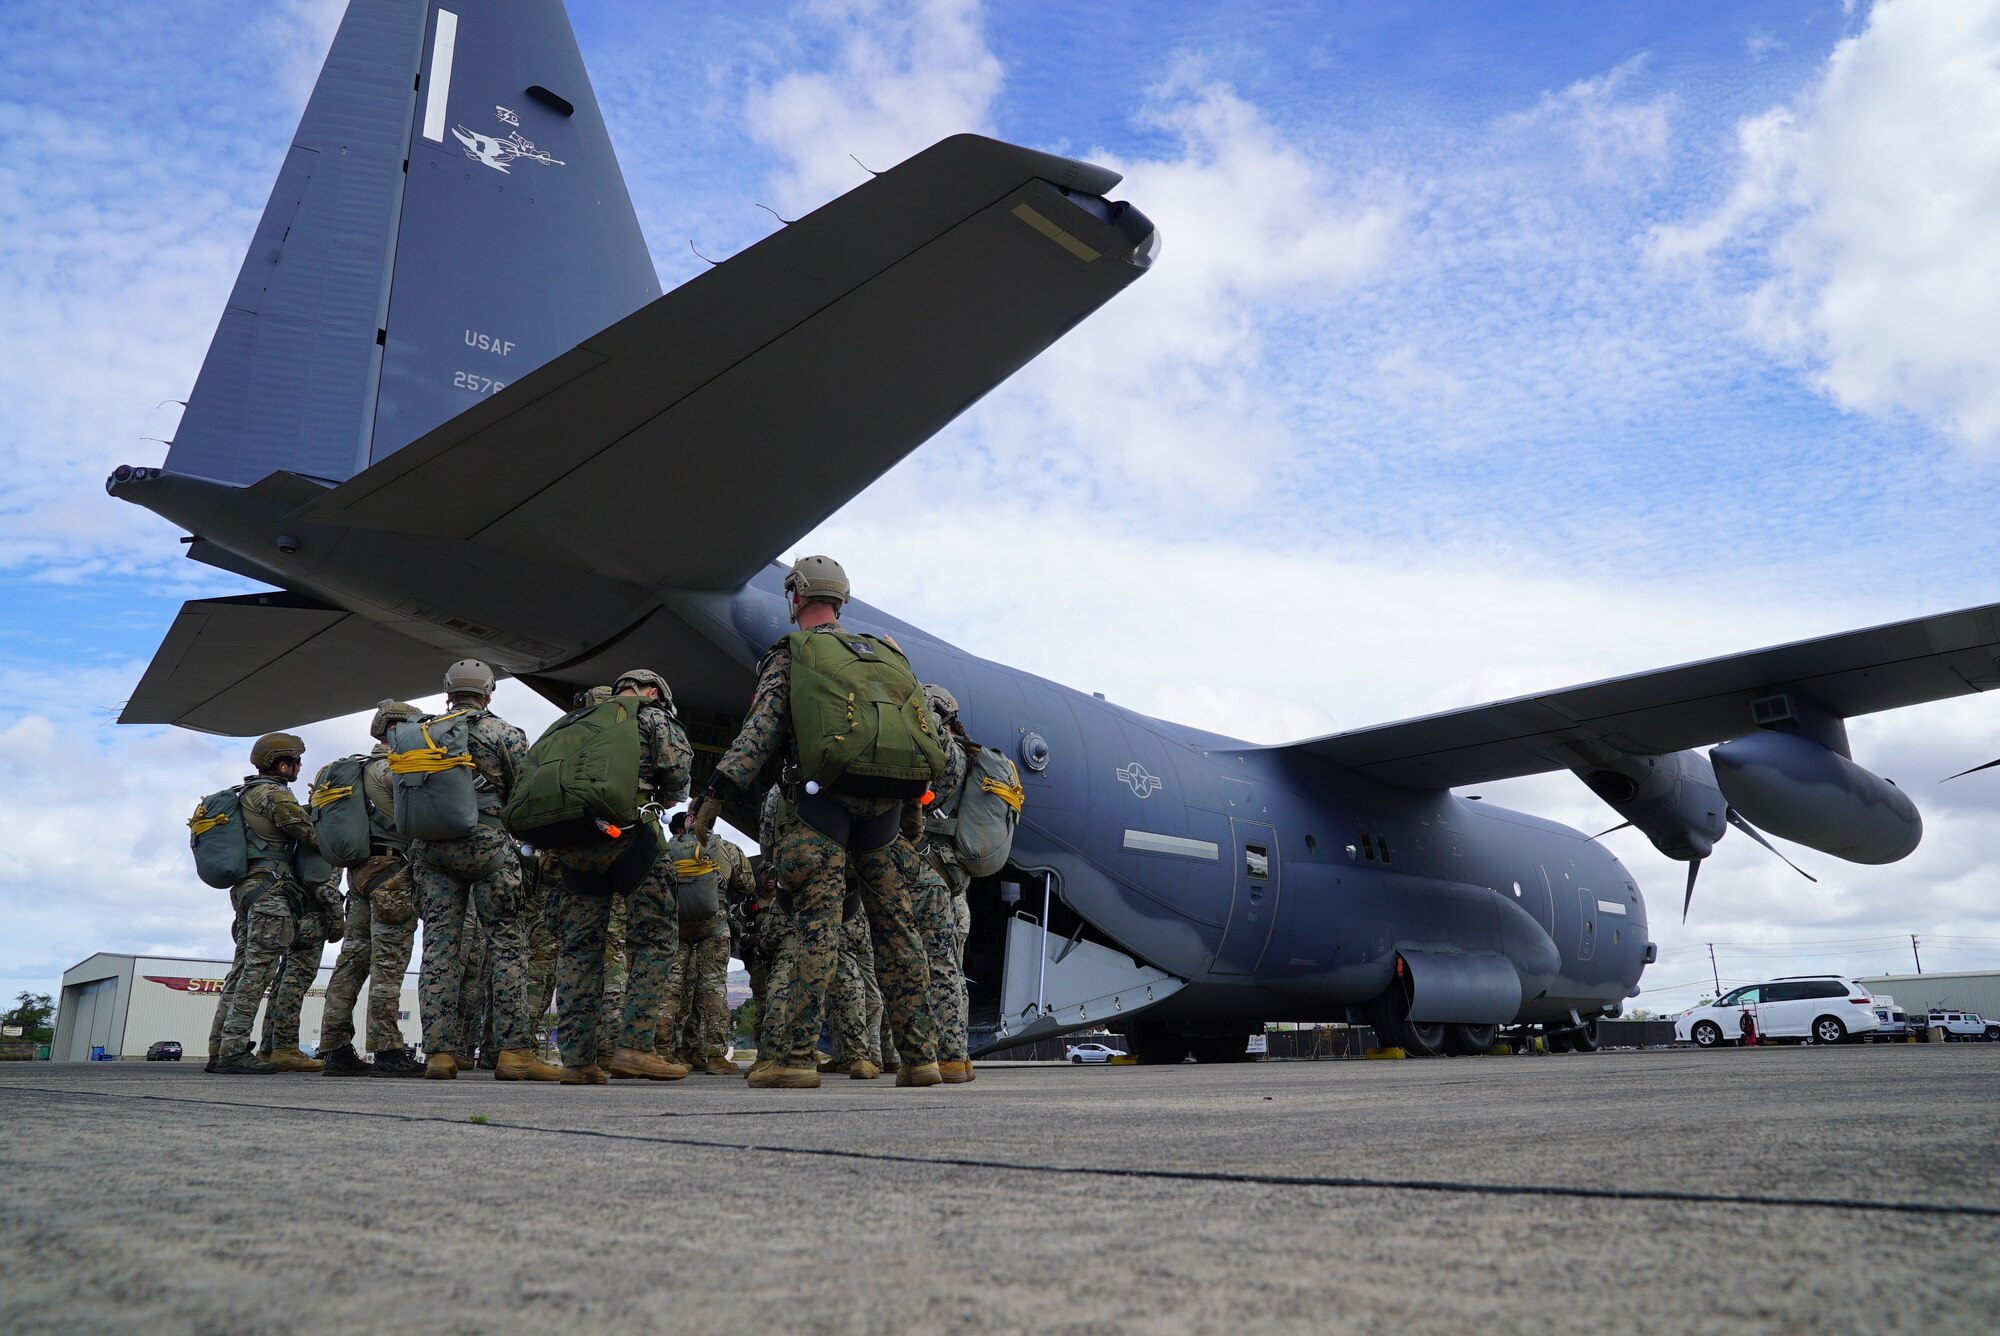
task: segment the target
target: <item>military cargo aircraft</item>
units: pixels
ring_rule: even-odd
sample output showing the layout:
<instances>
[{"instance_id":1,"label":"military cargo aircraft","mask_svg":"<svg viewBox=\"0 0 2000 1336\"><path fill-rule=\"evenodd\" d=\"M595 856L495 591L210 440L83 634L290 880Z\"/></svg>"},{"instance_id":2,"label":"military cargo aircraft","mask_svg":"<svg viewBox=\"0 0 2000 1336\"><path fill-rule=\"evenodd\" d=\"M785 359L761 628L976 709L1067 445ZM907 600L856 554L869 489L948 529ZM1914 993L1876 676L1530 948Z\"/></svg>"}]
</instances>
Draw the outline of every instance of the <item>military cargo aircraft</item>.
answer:
<instances>
[{"instance_id":1,"label":"military cargo aircraft","mask_svg":"<svg viewBox=\"0 0 2000 1336\"><path fill-rule=\"evenodd\" d=\"M447 661L479 656L560 704L636 662L664 671L706 758L733 738L766 647L787 628L778 559L798 538L1150 267L1159 235L1104 168L966 135L941 142L663 296L564 11L558 0L352 0L255 234L163 467L119 467L107 490L187 530L188 556L271 586L270 592L186 603L121 718L245 736L431 691ZM1028 797L1010 865L976 884L968 963L975 1024L987 1048L1108 1023L1147 1061L1236 1060L1263 1021L1354 1016L1415 1055L1481 1052L1503 1031L1589 1049L1654 959L1645 898L1620 861L1584 833L1454 792L1504 777L1567 769L1693 876L1731 824L1868 864L1906 856L1922 831L1909 798L1851 760L1844 718L2000 685L2000 606L1942 615L1285 745L1257 746L1158 720L958 650L874 607L853 603L846 624L898 637L921 675L955 692L972 735L1017 757Z\"/></svg>"}]
</instances>

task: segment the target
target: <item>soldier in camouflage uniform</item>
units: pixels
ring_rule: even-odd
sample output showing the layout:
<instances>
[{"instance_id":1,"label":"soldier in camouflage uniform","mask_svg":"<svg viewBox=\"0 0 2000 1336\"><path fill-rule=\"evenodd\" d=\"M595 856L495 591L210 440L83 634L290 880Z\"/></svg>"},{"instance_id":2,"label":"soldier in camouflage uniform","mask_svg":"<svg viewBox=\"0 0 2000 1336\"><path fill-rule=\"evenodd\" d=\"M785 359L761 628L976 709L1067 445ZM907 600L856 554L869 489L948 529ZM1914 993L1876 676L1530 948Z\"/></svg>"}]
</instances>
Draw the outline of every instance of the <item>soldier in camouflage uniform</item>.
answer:
<instances>
[{"instance_id":1,"label":"soldier in camouflage uniform","mask_svg":"<svg viewBox=\"0 0 2000 1336\"><path fill-rule=\"evenodd\" d=\"M965 896L971 878L959 864L956 846L948 835L919 822L906 828L897 853L899 866L912 886L913 907L931 971L929 1000L939 1028L939 1066L947 1084L974 1080L968 1045L968 1002L962 965L970 917ZM961 726L957 699L944 687L928 683L924 689L946 744L946 771L933 785L929 812L955 811L954 801L967 778L970 742Z\"/></svg>"},{"instance_id":2,"label":"soldier in camouflage uniform","mask_svg":"<svg viewBox=\"0 0 2000 1336\"><path fill-rule=\"evenodd\" d=\"M794 936L791 964L791 994L775 1020L774 1065L752 1073L749 1082L758 1088L816 1088L820 1082L815 1059L826 991L836 970L842 905L850 861L857 873L902 1066L898 1085L929 1086L942 1082L935 1058L936 1033L924 996L928 970L912 924L907 892L896 873L889 853L903 799L806 792L802 786L782 799L775 850L780 887L790 897ZM792 740L792 642L790 636L773 646L763 662L751 708L734 743L716 767L689 828L705 840L726 798L749 794L768 764L798 756ZM849 644L864 643L841 628L837 617L850 592L843 571L826 557L806 557L796 562L785 582L790 610L801 635L838 635ZM798 804L808 800L812 816L829 828L822 830L800 816Z\"/></svg>"},{"instance_id":3,"label":"soldier in camouflage uniform","mask_svg":"<svg viewBox=\"0 0 2000 1336\"><path fill-rule=\"evenodd\" d=\"M660 1012L673 960L674 917L670 908L671 864L661 832L650 820L625 837L596 846L553 849L563 869L556 912L560 949L556 968L562 1079L567 1084L599 1084L611 1077L674 1080L687 1076L687 1067L664 1061L653 1051ZM659 674L643 669L625 673L613 685L614 693L640 698L640 805L656 808L679 803L686 795L693 752L673 711L671 692ZM609 1062L599 1064L601 1011L612 889L629 883L626 935L630 955L615 1046Z\"/></svg>"},{"instance_id":4,"label":"soldier in camouflage uniform","mask_svg":"<svg viewBox=\"0 0 2000 1336\"><path fill-rule=\"evenodd\" d=\"M274 1074L281 1069L257 1057L252 1050L251 1031L264 994L274 980L282 956L292 946L308 892L297 881L293 859L301 846L317 849L314 828L288 786L298 777L305 746L295 735L278 733L259 738L250 751L256 773L246 779L239 797L245 834L250 843L249 872L231 888L232 907L244 923L242 963L219 1038L219 1053L213 1069L218 1074Z\"/></svg>"},{"instance_id":5,"label":"soldier in camouflage uniform","mask_svg":"<svg viewBox=\"0 0 2000 1336\"><path fill-rule=\"evenodd\" d=\"M379 705L369 728L376 744L362 766L361 793L375 819L368 860L348 870L344 941L328 984L319 1046L327 1075L421 1076L424 1068L407 1054L399 1020L403 981L414 947L417 917L406 841L393 834L393 808L386 736L390 722L421 718L417 706L386 700ZM354 1011L364 982L368 992L366 1047L373 1061L362 1060L354 1050Z\"/></svg>"},{"instance_id":6,"label":"soldier in camouflage uniform","mask_svg":"<svg viewBox=\"0 0 2000 1336\"><path fill-rule=\"evenodd\" d=\"M739 1076L742 1070L727 1058L731 1031L727 985L731 941L727 905L733 900L754 894L754 882L746 855L735 844L719 836L711 836L702 847L703 854L718 865L724 910L678 927L679 947L658 1022L656 1048L665 1057L711 1075ZM686 813L676 813L670 827L677 836L686 825Z\"/></svg>"},{"instance_id":7,"label":"soldier in camouflage uniform","mask_svg":"<svg viewBox=\"0 0 2000 1336\"><path fill-rule=\"evenodd\" d=\"M467 981L463 948L467 910L475 910L486 937L499 1060L495 1074L501 1080L557 1080L560 1071L536 1057L525 1001L527 965L526 929L522 919L522 877L516 847L498 823L497 811L514 787L528 744L522 731L488 711L494 679L490 668L474 659L453 664L444 677L449 710L470 712L467 748L480 782L480 820L468 836L452 840L416 840L409 850L425 928L419 995L428 1079L453 1079L469 1062L474 1037L460 1031L461 988L486 986L480 975Z\"/></svg>"}]
</instances>

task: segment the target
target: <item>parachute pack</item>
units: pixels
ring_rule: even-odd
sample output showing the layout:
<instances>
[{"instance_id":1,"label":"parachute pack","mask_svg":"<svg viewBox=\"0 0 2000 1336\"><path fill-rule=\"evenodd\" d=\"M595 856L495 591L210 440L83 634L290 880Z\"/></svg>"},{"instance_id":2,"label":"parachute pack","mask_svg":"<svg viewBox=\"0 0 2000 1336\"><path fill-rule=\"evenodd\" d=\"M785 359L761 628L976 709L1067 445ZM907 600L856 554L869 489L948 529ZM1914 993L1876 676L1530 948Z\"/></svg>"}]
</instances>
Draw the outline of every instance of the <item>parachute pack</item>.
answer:
<instances>
[{"instance_id":1,"label":"parachute pack","mask_svg":"<svg viewBox=\"0 0 2000 1336\"><path fill-rule=\"evenodd\" d=\"M387 731L394 825L404 839L439 841L469 837L479 821L478 771L469 753L470 725L480 711L463 710L435 718L391 723Z\"/></svg>"},{"instance_id":2,"label":"parachute pack","mask_svg":"<svg viewBox=\"0 0 2000 1336\"><path fill-rule=\"evenodd\" d=\"M377 805L384 796L370 793L366 774L367 756L353 755L331 761L319 770L311 787L310 806L320 851L335 867L352 868L367 862L377 844L399 846L403 844L389 816Z\"/></svg>"},{"instance_id":3,"label":"parachute pack","mask_svg":"<svg viewBox=\"0 0 2000 1336\"><path fill-rule=\"evenodd\" d=\"M945 757L930 708L902 653L873 636L843 630L795 632L784 638L791 654L790 705L799 777L831 793L855 797L915 797L945 771Z\"/></svg>"},{"instance_id":4,"label":"parachute pack","mask_svg":"<svg viewBox=\"0 0 2000 1336\"><path fill-rule=\"evenodd\" d=\"M559 848L598 844L639 823L639 771L643 747L637 714L644 701L634 696L615 696L568 712L549 726L529 749L516 786L499 815L511 834L538 847Z\"/></svg>"},{"instance_id":5,"label":"parachute pack","mask_svg":"<svg viewBox=\"0 0 2000 1336\"><path fill-rule=\"evenodd\" d=\"M241 787L231 787L202 797L189 820L190 840L198 875L205 884L218 889L229 889L249 874L249 839L241 808Z\"/></svg>"},{"instance_id":6,"label":"parachute pack","mask_svg":"<svg viewBox=\"0 0 2000 1336\"><path fill-rule=\"evenodd\" d=\"M723 909L721 866L702 852L691 835L683 834L668 842L667 851L672 863L676 891L677 917L683 933L699 924L704 924Z\"/></svg>"},{"instance_id":7,"label":"parachute pack","mask_svg":"<svg viewBox=\"0 0 2000 1336\"><path fill-rule=\"evenodd\" d=\"M990 746L970 749L966 776L950 812L931 816L927 827L932 833L950 838L957 852L961 868L974 877L996 875L1006 863L1025 797L1013 760Z\"/></svg>"}]
</instances>

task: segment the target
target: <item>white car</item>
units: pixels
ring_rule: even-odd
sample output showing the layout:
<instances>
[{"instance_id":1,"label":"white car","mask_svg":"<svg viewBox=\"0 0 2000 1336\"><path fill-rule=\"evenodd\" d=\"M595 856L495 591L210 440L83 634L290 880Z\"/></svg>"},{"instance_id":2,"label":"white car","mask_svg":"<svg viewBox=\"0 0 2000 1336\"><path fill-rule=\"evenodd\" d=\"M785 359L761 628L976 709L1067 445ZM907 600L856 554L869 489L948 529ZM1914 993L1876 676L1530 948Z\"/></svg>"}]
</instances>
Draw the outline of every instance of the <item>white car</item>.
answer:
<instances>
[{"instance_id":1,"label":"white car","mask_svg":"<svg viewBox=\"0 0 2000 1336\"><path fill-rule=\"evenodd\" d=\"M1086 1042L1081 1044L1071 1045L1066 1048L1066 1060L1075 1064L1091 1062L1109 1062L1113 1057L1127 1057L1125 1051L1112 1048L1097 1042Z\"/></svg>"},{"instance_id":2,"label":"white car","mask_svg":"<svg viewBox=\"0 0 2000 1336\"><path fill-rule=\"evenodd\" d=\"M1869 993L1842 976L1792 976L1735 989L1712 1003L1692 1008L1675 1019L1676 1038L1708 1049L1740 1041L1744 1013L1752 1014L1760 1038L1794 1039L1831 1045L1874 1030L1881 1024Z\"/></svg>"}]
</instances>

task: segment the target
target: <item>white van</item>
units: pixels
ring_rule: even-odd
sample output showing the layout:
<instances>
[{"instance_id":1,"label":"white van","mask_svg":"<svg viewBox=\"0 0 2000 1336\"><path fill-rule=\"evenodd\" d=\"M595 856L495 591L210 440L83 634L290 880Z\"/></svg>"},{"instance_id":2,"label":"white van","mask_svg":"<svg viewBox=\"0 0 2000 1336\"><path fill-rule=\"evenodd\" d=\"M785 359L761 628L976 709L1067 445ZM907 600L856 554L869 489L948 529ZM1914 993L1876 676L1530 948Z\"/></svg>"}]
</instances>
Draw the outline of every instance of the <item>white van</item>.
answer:
<instances>
[{"instance_id":1,"label":"white van","mask_svg":"<svg viewBox=\"0 0 2000 1336\"><path fill-rule=\"evenodd\" d=\"M1880 1023L1870 994L1842 976L1791 976L1733 990L1714 1002L1691 1009L1676 1018L1676 1038L1706 1049L1740 1041L1744 1012L1753 1014L1759 1036L1831 1044L1873 1031Z\"/></svg>"}]
</instances>

